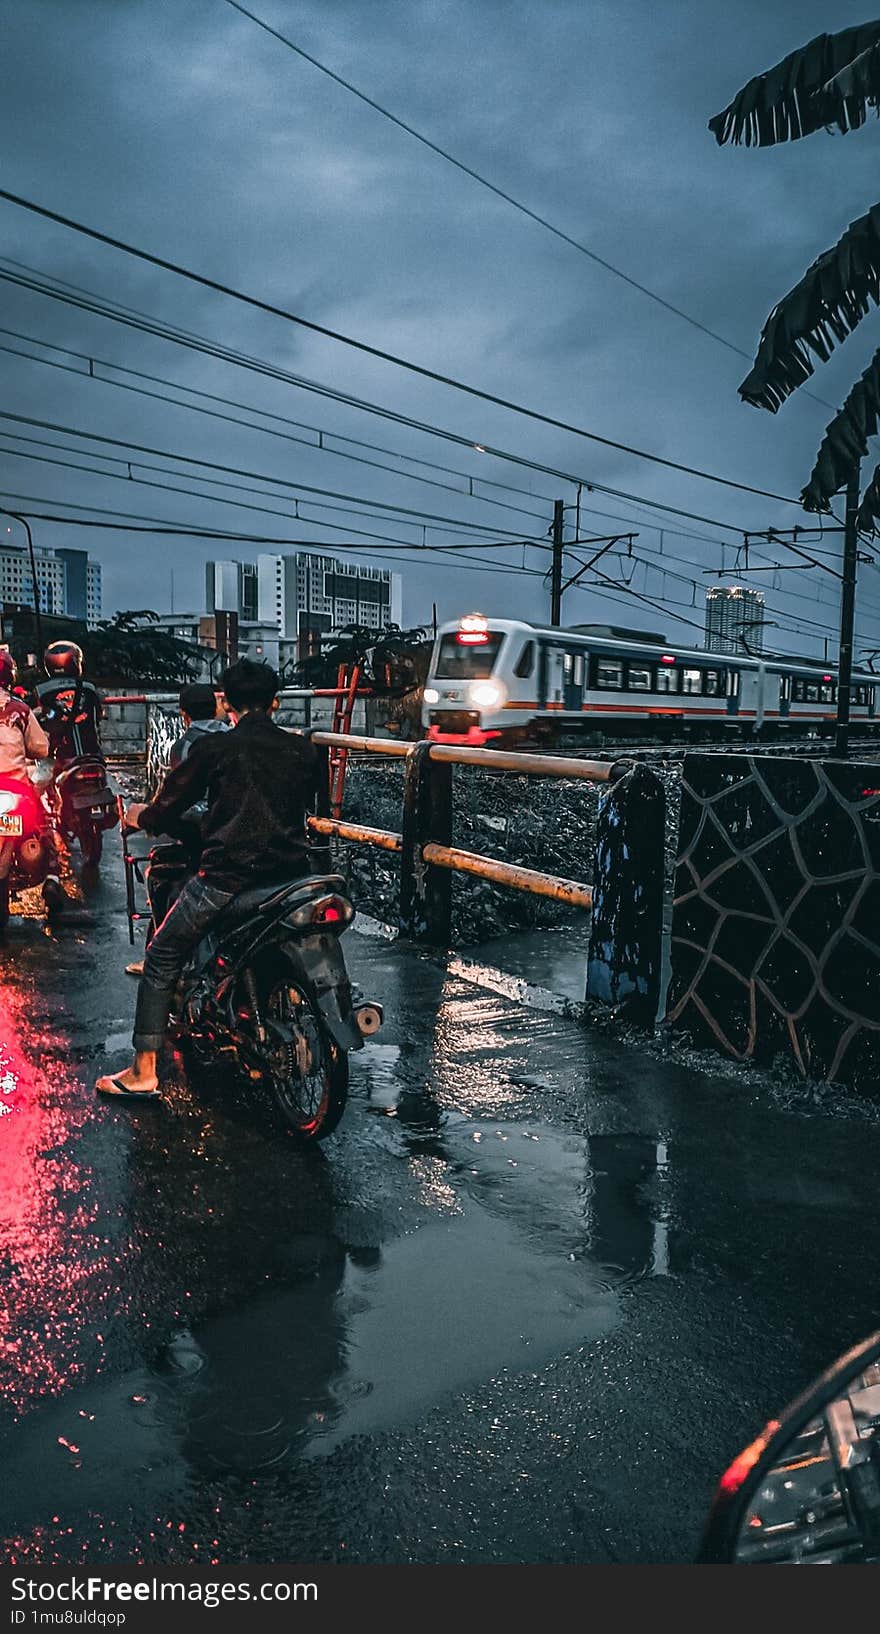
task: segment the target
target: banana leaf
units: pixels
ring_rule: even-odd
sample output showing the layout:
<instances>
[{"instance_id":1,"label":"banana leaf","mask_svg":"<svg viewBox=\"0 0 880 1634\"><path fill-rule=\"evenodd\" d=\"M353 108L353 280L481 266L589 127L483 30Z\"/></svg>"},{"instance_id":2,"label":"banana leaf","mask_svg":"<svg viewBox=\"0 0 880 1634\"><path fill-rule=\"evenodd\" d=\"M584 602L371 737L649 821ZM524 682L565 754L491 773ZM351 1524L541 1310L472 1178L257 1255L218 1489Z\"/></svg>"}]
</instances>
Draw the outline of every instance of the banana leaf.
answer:
<instances>
[{"instance_id":1,"label":"banana leaf","mask_svg":"<svg viewBox=\"0 0 880 1634\"><path fill-rule=\"evenodd\" d=\"M873 85L866 63L850 81L843 81L833 89L831 85L880 41L880 19L833 34L822 34L791 53L767 71L751 79L724 110L708 122L719 146L729 143L764 146L801 138L833 124L843 133L864 123L867 104L874 99L865 87Z\"/></svg>"},{"instance_id":2,"label":"banana leaf","mask_svg":"<svg viewBox=\"0 0 880 1634\"><path fill-rule=\"evenodd\" d=\"M880 432L880 349L868 367L850 392L841 409L827 427L809 482L802 492L801 501L804 509L814 512L828 512L833 496L845 486L856 464L868 456L870 439Z\"/></svg>"},{"instance_id":3,"label":"banana leaf","mask_svg":"<svg viewBox=\"0 0 880 1634\"><path fill-rule=\"evenodd\" d=\"M871 303L880 304L880 203L848 227L836 246L817 258L800 281L775 307L763 330L753 368L738 389L745 401L773 412L815 372L812 354L826 362L837 344L842 343L868 313Z\"/></svg>"},{"instance_id":4,"label":"banana leaf","mask_svg":"<svg viewBox=\"0 0 880 1634\"><path fill-rule=\"evenodd\" d=\"M874 539L880 532L880 464L875 468L871 481L863 494L857 518L857 527L860 534Z\"/></svg>"}]
</instances>

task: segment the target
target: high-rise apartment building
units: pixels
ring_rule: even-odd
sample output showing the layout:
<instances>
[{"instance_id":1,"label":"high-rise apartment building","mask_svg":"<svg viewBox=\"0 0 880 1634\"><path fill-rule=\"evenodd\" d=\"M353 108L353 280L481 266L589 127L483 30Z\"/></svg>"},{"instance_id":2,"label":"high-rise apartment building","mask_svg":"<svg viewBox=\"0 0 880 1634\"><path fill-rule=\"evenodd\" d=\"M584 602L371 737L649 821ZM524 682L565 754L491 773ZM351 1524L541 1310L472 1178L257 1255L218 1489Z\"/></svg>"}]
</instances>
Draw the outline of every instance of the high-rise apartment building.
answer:
<instances>
[{"instance_id":1,"label":"high-rise apartment building","mask_svg":"<svg viewBox=\"0 0 880 1634\"><path fill-rule=\"evenodd\" d=\"M311 632L328 632L355 623L379 630L391 623L402 622L402 576L390 570L346 563L328 556L299 552L291 555L260 553L255 564L226 561L209 561L206 573L206 605L208 613L237 611L241 626L252 622L276 632L280 643L308 647Z\"/></svg>"},{"instance_id":2,"label":"high-rise apartment building","mask_svg":"<svg viewBox=\"0 0 880 1634\"><path fill-rule=\"evenodd\" d=\"M705 646L708 651L733 654L758 653L763 652L765 612L764 597L761 592L741 586L719 586L709 588L706 595Z\"/></svg>"},{"instance_id":3,"label":"high-rise apartment building","mask_svg":"<svg viewBox=\"0 0 880 1634\"><path fill-rule=\"evenodd\" d=\"M46 614L80 619L93 626L100 618L102 613L102 585L100 565L89 558L86 551L77 549L38 547L34 551L40 609ZM34 590L29 551L22 546L4 542L0 544L0 603L29 607L34 606Z\"/></svg>"}]
</instances>

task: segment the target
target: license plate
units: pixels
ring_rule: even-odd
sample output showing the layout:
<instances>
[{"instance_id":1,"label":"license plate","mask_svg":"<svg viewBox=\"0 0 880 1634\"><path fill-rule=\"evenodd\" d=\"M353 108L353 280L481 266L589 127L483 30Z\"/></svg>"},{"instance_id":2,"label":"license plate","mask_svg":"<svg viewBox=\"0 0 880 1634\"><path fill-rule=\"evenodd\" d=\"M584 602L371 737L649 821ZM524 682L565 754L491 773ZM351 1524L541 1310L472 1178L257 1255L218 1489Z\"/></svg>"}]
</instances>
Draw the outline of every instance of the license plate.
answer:
<instances>
[{"instance_id":1,"label":"license plate","mask_svg":"<svg viewBox=\"0 0 880 1634\"><path fill-rule=\"evenodd\" d=\"M0 815L0 837L20 837L23 831L22 816L5 813Z\"/></svg>"}]
</instances>

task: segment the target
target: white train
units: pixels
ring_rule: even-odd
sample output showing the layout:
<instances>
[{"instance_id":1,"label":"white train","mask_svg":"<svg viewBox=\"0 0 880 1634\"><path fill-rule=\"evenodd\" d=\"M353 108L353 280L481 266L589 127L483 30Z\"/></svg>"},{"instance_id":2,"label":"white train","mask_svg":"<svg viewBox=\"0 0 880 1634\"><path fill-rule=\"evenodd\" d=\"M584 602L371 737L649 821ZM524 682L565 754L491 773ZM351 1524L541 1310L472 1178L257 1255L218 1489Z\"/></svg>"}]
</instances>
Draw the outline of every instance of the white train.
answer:
<instances>
[{"instance_id":1,"label":"white train","mask_svg":"<svg viewBox=\"0 0 880 1634\"><path fill-rule=\"evenodd\" d=\"M747 737L833 729L837 705L836 668L809 659L733 656L683 648L650 633L595 625L552 630L522 622L470 614L439 628L424 692L422 721L430 740L479 746L489 742L546 741L579 729L616 737L635 733L659 737ZM880 676L853 670L850 719L861 730L875 723Z\"/></svg>"}]
</instances>

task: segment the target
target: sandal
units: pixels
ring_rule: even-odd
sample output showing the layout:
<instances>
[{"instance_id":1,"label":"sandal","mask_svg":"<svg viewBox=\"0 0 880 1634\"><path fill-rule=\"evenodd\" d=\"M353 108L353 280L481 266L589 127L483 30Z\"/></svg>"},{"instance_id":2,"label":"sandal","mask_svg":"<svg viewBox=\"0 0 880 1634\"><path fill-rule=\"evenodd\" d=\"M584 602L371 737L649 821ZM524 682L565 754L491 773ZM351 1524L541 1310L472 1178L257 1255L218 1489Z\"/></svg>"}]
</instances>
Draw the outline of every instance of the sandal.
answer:
<instances>
[{"instance_id":1,"label":"sandal","mask_svg":"<svg viewBox=\"0 0 880 1634\"><path fill-rule=\"evenodd\" d=\"M112 1098L143 1100L162 1099L161 1093L158 1087L148 1090L134 1089L123 1083L118 1076L109 1075L96 1081L96 1092Z\"/></svg>"}]
</instances>

